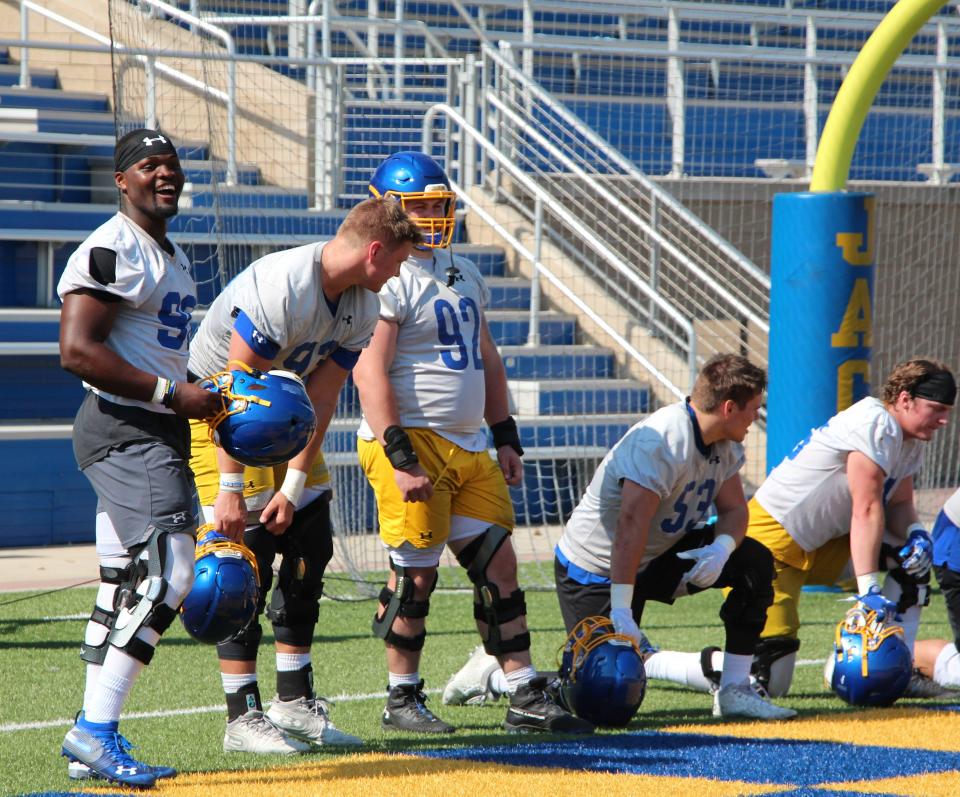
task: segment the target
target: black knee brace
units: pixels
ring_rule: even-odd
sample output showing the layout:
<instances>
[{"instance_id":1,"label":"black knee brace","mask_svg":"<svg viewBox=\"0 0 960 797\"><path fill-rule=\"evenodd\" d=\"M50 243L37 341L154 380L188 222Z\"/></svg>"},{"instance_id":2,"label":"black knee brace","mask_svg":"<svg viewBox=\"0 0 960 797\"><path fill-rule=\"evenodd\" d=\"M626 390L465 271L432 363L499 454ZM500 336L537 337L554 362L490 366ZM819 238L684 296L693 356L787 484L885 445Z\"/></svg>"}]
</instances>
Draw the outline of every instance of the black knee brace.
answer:
<instances>
[{"instance_id":1,"label":"black knee brace","mask_svg":"<svg viewBox=\"0 0 960 797\"><path fill-rule=\"evenodd\" d=\"M319 613L319 603L323 590L323 573L333 554L328 495L323 495L296 512L289 528L279 539L278 546L282 556L277 585L272 594L267 616L273 624L276 641L295 646L307 646L311 644Z\"/></svg>"},{"instance_id":2,"label":"black knee brace","mask_svg":"<svg viewBox=\"0 0 960 797\"><path fill-rule=\"evenodd\" d=\"M112 608L107 612L96 603L90 617L90 621L105 627L107 631L100 645L89 645L85 641L81 643L80 659L88 663L103 664L109 645L109 633L112 629L119 609L121 597L124 593L124 589L128 590L132 589L135 582L136 565L131 561L126 567L122 568L100 566L99 571L101 583L113 584L115 588L112 601Z\"/></svg>"},{"instance_id":3,"label":"black knee brace","mask_svg":"<svg viewBox=\"0 0 960 797\"><path fill-rule=\"evenodd\" d=\"M256 661L258 649L262 638L262 627L256 618L238 635L229 641L217 645L217 654L219 659L237 661Z\"/></svg>"},{"instance_id":4,"label":"black knee brace","mask_svg":"<svg viewBox=\"0 0 960 797\"><path fill-rule=\"evenodd\" d=\"M756 646L751 671L755 678L765 689L769 691L772 666L780 659L797 652L800 646L800 640L789 637L767 637L759 640Z\"/></svg>"},{"instance_id":5,"label":"black knee brace","mask_svg":"<svg viewBox=\"0 0 960 797\"><path fill-rule=\"evenodd\" d=\"M219 659L237 661L255 661L263 631L258 619L264 611L267 596L273 583L273 561L276 554L278 537L269 533L261 524L244 532L243 542L254 554L257 561L260 583L256 617L242 632L229 641L216 645Z\"/></svg>"},{"instance_id":6,"label":"black knee brace","mask_svg":"<svg viewBox=\"0 0 960 797\"><path fill-rule=\"evenodd\" d=\"M749 654L753 652L757 640L766 622L767 612L774 599L773 581L774 575L773 557L767 548L751 538L745 538L732 556L728 566L730 591L720 610L720 617L725 626L727 637L726 649L732 653Z\"/></svg>"},{"instance_id":7,"label":"black knee brace","mask_svg":"<svg viewBox=\"0 0 960 797\"><path fill-rule=\"evenodd\" d=\"M502 638L500 625L526 615L526 608L523 589L517 589L505 598L501 598L498 586L488 579L486 571L490 562L503 543L509 538L510 534L506 529L493 525L461 550L457 557L460 564L467 570L467 574L474 586L474 619L487 625L487 636L483 641L485 651L492 656L528 650L530 646L530 632L523 632L507 640Z\"/></svg>"},{"instance_id":8,"label":"black knee brace","mask_svg":"<svg viewBox=\"0 0 960 797\"><path fill-rule=\"evenodd\" d=\"M412 618L424 618L428 616L430 603L428 598L422 601L414 600L415 588L413 579L406 575L406 568L391 562L391 569L396 573L396 590L391 590L385 586L379 596L379 602L386 608L382 614L375 614L372 623L372 631L375 636L398 648L410 651L420 651L423 647L426 634L426 630L413 637L402 636L392 630L393 623L397 616ZM431 595L437 583L436 572L430 590Z\"/></svg>"}]
</instances>

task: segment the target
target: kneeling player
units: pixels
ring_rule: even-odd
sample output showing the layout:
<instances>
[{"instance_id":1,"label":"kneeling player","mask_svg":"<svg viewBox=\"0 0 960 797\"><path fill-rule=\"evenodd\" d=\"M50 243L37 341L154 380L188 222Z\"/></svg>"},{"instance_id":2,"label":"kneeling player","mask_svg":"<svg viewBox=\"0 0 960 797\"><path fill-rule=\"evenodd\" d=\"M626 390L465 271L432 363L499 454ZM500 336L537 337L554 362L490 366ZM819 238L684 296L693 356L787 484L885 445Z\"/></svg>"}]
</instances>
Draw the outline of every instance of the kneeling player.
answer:
<instances>
[{"instance_id":1,"label":"kneeling player","mask_svg":"<svg viewBox=\"0 0 960 797\"><path fill-rule=\"evenodd\" d=\"M766 382L765 372L736 355L717 355L702 368L689 400L665 407L633 427L604 458L556 547L555 571L560 607L568 633L586 616L609 615L617 631L635 639L647 653L646 666L660 675L662 654L653 649L638 627L647 600L667 603L708 588L730 588L720 614L726 630L726 651L714 702L714 716L786 720L796 712L770 703L751 687L749 678L754 652L772 600L773 561L767 549L744 536L748 516L739 473L744 461L741 443L758 412ZM472 674L487 681L482 691L468 686L462 670L444 693L448 702L463 702L464 695L479 701L497 690L489 688L495 677L476 655L471 662ZM713 505L719 514L715 525L704 523Z\"/></svg>"}]
</instances>

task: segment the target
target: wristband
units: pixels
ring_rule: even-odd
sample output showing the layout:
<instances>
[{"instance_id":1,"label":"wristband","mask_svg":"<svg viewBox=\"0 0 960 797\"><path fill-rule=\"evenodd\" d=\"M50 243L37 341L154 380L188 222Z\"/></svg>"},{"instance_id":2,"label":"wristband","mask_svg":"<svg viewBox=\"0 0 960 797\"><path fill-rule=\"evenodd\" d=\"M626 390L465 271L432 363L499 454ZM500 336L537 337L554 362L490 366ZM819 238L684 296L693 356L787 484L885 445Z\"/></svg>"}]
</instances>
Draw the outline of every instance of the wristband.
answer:
<instances>
[{"instance_id":1,"label":"wristband","mask_svg":"<svg viewBox=\"0 0 960 797\"><path fill-rule=\"evenodd\" d=\"M290 503L296 507L302 496L307 478L307 473L293 468L288 468L283 482L278 491L285 496Z\"/></svg>"},{"instance_id":2,"label":"wristband","mask_svg":"<svg viewBox=\"0 0 960 797\"><path fill-rule=\"evenodd\" d=\"M162 406L170 408L177 388L177 382L174 380L166 380L168 384L161 401Z\"/></svg>"},{"instance_id":3,"label":"wristband","mask_svg":"<svg viewBox=\"0 0 960 797\"><path fill-rule=\"evenodd\" d=\"M611 603L611 610L622 609L631 609L634 589L634 584L629 584L611 583L610 591Z\"/></svg>"},{"instance_id":4,"label":"wristband","mask_svg":"<svg viewBox=\"0 0 960 797\"><path fill-rule=\"evenodd\" d=\"M170 380L163 377L158 376L156 384L150 402L157 404L162 404L169 388Z\"/></svg>"},{"instance_id":5,"label":"wristband","mask_svg":"<svg viewBox=\"0 0 960 797\"><path fill-rule=\"evenodd\" d=\"M913 532L919 532L923 534L928 536L930 534L922 523L916 522L913 523L907 528L906 533L907 539Z\"/></svg>"},{"instance_id":6,"label":"wristband","mask_svg":"<svg viewBox=\"0 0 960 797\"><path fill-rule=\"evenodd\" d=\"M234 473L221 473L219 483L220 492L225 493L233 493L242 494L244 490L244 480L242 471Z\"/></svg>"},{"instance_id":7,"label":"wristband","mask_svg":"<svg viewBox=\"0 0 960 797\"><path fill-rule=\"evenodd\" d=\"M406 431L397 425L393 425L384 430L384 451L393 468L397 470L404 470L418 464L419 460Z\"/></svg>"},{"instance_id":8,"label":"wristband","mask_svg":"<svg viewBox=\"0 0 960 797\"><path fill-rule=\"evenodd\" d=\"M856 577L857 583L858 595L864 595L868 593L873 586L880 587L880 574L878 570L864 575L859 575Z\"/></svg>"},{"instance_id":9,"label":"wristband","mask_svg":"<svg viewBox=\"0 0 960 797\"><path fill-rule=\"evenodd\" d=\"M729 557L736 548L737 544L733 537L727 534L720 534L714 539L714 543L720 543L725 549Z\"/></svg>"},{"instance_id":10,"label":"wristband","mask_svg":"<svg viewBox=\"0 0 960 797\"><path fill-rule=\"evenodd\" d=\"M521 445L517 425L515 420L512 416L508 416L505 420L492 424L490 428L493 437L494 447L498 449L502 446L509 445L519 456L523 456L524 451Z\"/></svg>"}]
</instances>

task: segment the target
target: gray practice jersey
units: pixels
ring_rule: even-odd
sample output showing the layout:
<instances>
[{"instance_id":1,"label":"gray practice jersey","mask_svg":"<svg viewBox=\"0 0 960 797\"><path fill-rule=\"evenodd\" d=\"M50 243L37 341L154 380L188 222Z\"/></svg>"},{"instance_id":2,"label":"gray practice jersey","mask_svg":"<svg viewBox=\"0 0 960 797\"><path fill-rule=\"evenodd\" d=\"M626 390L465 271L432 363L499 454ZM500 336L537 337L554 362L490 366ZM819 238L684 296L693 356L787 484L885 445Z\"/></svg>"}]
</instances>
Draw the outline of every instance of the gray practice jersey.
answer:
<instances>
[{"instance_id":1,"label":"gray practice jersey","mask_svg":"<svg viewBox=\"0 0 960 797\"><path fill-rule=\"evenodd\" d=\"M631 428L603 459L579 504L574 511L558 544L561 551L571 562L594 574L609 577L611 554L621 506L623 480L629 480L658 495L661 500L648 532L648 541L638 570L642 572L650 561L674 546L684 534L709 517L715 495L723 484L740 470L745 460L743 448L738 442L724 441L704 446L691 408L683 401L660 409Z\"/></svg>"},{"instance_id":2,"label":"gray practice jersey","mask_svg":"<svg viewBox=\"0 0 960 797\"><path fill-rule=\"evenodd\" d=\"M389 280L380 293L380 318L399 324L395 355L389 371L402 427L427 427L468 451L486 450L487 440L483 426L485 402L485 380L480 351L480 337L483 312L489 301L489 291L477 268L469 259L452 254L449 250L438 250L432 260L410 257L402 264L399 276ZM365 418L358 433L363 439L372 440L374 436ZM457 270L452 287L448 285L447 269L452 264Z\"/></svg>"},{"instance_id":3,"label":"gray practice jersey","mask_svg":"<svg viewBox=\"0 0 960 797\"><path fill-rule=\"evenodd\" d=\"M89 235L70 257L57 288L60 299L77 290L88 289L113 295L120 299L118 312L105 345L136 368L158 376L181 381L186 381L189 349L189 327L192 313L196 305L196 290L188 259L181 249L173 243L173 254L169 254L148 234L124 214L119 212ZM90 261L93 248L106 249L116 253L115 274L91 273ZM172 413L161 405L113 395L85 384L90 389L114 403L140 407L158 413Z\"/></svg>"},{"instance_id":4,"label":"gray practice jersey","mask_svg":"<svg viewBox=\"0 0 960 797\"><path fill-rule=\"evenodd\" d=\"M190 370L201 378L226 369L231 336L235 328L255 352L271 360L274 367L294 372L304 378L329 356L335 359L346 352L355 355L344 360L347 371L351 368L356 354L369 343L378 317L378 300L375 294L359 286L351 286L341 293L334 311L323 295L321 261L324 244L311 244L270 254L254 262L230 282L209 308L191 345Z\"/></svg>"},{"instance_id":5,"label":"gray practice jersey","mask_svg":"<svg viewBox=\"0 0 960 797\"><path fill-rule=\"evenodd\" d=\"M826 425L812 431L769 475L755 495L757 502L777 520L804 551L814 551L830 540L849 533L852 508L852 499L846 473L847 458L851 451L858 451L878 465L886 476L883 488L884 503L902 480L917 473L922 465L923 447L921 440L904 439L902 429L880 400L869 396L832 417Z\"/></svg>"}]
</instances>

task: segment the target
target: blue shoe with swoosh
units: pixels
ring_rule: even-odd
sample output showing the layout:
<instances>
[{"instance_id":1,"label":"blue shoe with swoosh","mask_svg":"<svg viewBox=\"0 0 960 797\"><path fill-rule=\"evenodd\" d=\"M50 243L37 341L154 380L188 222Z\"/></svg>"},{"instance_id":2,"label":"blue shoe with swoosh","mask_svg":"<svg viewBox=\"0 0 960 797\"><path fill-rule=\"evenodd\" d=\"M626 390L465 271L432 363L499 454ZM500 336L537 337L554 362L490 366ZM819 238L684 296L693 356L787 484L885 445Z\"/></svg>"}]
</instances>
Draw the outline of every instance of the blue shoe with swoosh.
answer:
<instances>
[{"instance_id":1,"label":"blue shoe with swoosh","mask_svg":"<svg viewBox=\"0 0 960 797\"><path fill-rule=\"evenodd\" d=\"M77 722L65 736L61 752L71 762L77 762L88 767L90 773L112 782L138 788L152 788L159 777L155 769L134 759L129 753L132 746L118 731L115 723L105 723L95 730L85 727L83 718L78 718Z\"/></svg>"}]
</instances>

